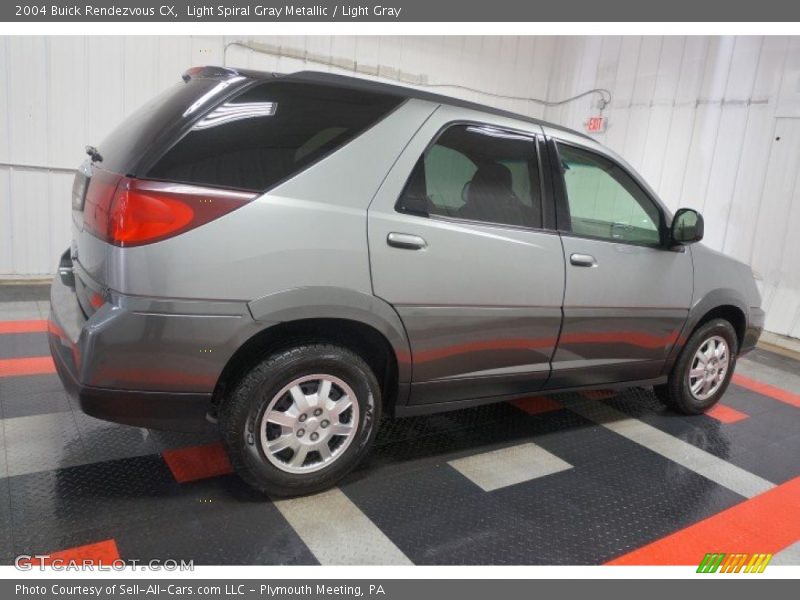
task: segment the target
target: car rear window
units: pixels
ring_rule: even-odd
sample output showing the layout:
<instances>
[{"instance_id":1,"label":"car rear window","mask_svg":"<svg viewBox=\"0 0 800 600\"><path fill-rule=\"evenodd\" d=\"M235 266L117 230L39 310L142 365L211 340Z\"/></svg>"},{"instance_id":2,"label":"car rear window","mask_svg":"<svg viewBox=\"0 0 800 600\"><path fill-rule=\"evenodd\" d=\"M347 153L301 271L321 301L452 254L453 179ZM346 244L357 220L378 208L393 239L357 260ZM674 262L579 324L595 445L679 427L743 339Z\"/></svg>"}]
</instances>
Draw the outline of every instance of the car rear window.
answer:
<instances>
[{"instance_id":1,"label":"car rear window","mask_svg":"<svg viewBox=\"0 0 800 600\"><path fill-rule=\"evenodd\" d=\"M382 118L402 101L400 97L315 84L275 81L258 85L221 104L206 114L192 126L191 130L149 170L148 177L171 181L259 191L265 190L294 175L309 165L342 146Z\"/></svg>"},{"instance_id":2,"label":"car rear window","mask_svg":"<svg viewBox=\"0 0 800 600\"><path fill-rule=\"evenodd\" d=\"M244 77L230 77L224 80L213 78L193 78L186 82L177 83L147 102L122 122L98 147L104 169L121 174L134 173L138 163L158 144L173 135L210 105L214 104L244 81Z\"/></svg>"}]
</instances>

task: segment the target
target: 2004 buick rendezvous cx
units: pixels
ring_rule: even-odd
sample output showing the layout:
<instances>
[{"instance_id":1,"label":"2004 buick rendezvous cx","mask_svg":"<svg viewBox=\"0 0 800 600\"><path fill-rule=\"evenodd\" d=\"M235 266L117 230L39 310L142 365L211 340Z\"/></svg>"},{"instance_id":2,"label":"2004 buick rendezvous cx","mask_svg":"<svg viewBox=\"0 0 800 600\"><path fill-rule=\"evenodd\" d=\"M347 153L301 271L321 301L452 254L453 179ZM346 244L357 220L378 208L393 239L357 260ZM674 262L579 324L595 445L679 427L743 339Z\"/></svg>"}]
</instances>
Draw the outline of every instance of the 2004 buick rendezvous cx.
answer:
<instances>
[{"instance_id":1,"label":"2004 buick rendezvous cx","mask_svg":"<svg viewBox=\"0 0 800 600\"><path fill-rule=\"evenodd\" d=\"M687 415L706 411L725 392L738 355L753 348L765 318L750 268L700 245L704 223L697 211L682 209L672 216L648 186L623 160L583 135L524 117L416 90L309 71L286 76L208 67L189 70L177 85L130 117L97 148L76 174L73 193L74 242L63 255L53 288L50 344L61 378L79 397L84 411L97 417L144 427L190 429L216 419L234 466L250 484L275 496L305 493L331 486L367 454L382 414L401 416L447 410L541 392L600 386L652 385L665 402Z\"/></svg>"}]
</instances>

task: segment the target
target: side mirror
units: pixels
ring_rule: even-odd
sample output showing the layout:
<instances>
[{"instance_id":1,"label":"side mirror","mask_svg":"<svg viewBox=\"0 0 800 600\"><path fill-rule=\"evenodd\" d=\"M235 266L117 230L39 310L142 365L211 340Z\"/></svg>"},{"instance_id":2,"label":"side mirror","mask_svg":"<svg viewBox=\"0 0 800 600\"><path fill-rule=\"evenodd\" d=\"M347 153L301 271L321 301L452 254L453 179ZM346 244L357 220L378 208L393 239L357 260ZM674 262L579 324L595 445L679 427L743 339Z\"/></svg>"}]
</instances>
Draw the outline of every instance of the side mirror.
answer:
<instances>
[{"instance_id":1,"label":"side mirror","mask_svg":"<svg viewBox=\"0 0 800 600\"><path fill-rule=\"evenodd\" d=\"M676 213L673 219L670 229L671 243L681 245L695 243L703 240L704 230L704 221L702 215L698 212L689 208L681 208Z\"/></svg>"}]
</instances>

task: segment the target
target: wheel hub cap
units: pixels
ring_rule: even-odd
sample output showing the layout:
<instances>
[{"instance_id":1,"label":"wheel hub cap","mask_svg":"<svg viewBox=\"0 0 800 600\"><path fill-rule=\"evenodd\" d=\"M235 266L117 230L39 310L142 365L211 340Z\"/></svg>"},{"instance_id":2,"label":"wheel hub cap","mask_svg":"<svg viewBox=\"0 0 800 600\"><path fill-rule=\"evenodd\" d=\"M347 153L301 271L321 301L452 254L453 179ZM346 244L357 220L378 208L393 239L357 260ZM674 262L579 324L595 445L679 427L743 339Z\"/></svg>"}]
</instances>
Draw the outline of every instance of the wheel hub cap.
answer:
<instances>
[{"instance_id":1,"label":"wheel hub cap","mask_svg":"<svg viewBox=\"0 0 800 600\"><path fill-rule=\"evenodd\" d=\"M299 439L301 443L314 447L317 443L322 443L330 437L328 427L322 425L323 421L327 423L331 422L324 415L320 417L314 417L308 418L301 422L299 419L293 428L294 435Z\"/></svg>"},{"instance_id":2,"label":"wheel hub cap","mask_svg":"<svg viewBox=\"0 0 800 600\"><path fill-rule=\"evenodd\" d=\"M330 375L318 374L297 378L282 388L270 401L260 421L261 448L266 458L279 469L291 473L307 473L317 471L330 465L341 456L353 440L358 425L359 407L353 390L342 380Z\"/></svg>"},{"instance_id":3,"label":"wheel hub cap","mask_svg":"<svg viewBox=\"0 0 800 600\"><path fill-rule=\"evenodd\" d=\"M726 340L719 336L712 336L703 342L696 352L691 364L688 376L689 389L694 397L699 400L706 400L717 392L726 379L730 361L729 350Z\"/></svg>"}]
</instances>

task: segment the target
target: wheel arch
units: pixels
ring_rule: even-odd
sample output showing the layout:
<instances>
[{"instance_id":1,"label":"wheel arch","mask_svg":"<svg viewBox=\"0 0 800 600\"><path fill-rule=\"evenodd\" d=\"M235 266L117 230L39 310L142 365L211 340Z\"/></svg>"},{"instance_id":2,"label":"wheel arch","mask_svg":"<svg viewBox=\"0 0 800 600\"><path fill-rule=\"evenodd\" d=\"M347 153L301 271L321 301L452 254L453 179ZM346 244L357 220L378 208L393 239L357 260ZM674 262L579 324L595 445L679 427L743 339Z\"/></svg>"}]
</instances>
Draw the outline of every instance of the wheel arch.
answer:
<instances>
[{"instance_id":1,"label":"wheel arch","mask_svg":"<svg viewBox=\"0 0 800 600\"><path fill-rule=\"evenodd\" d=\"M691 336L699 327L715 318L723 318L731 323L736 333L739 351L741 350L747 329L748 317L747 302L733 289L718 289L706 295L690 309L687 319L665 365L664 375L670 373L682 350Z\"/></svg>"},{"instance_id":2,"label":"wheel arch","mask_svg":"<svg viewBox=\"0 0 800 600\"><path fill-rule=\"evenodd\" d=\"M321 288L309 287L295 289L266 296L250 302L248 307L256 323L263 325L234 352L223 368L214 389L212 413L216 412L227 391L246 371L270 353L299 343L326 342L338 344L360 354L374 371L381 385L385 409L391 412L396 404L406 402L408 388L411 378L411 357L409 343L401 320L391 305L374 296L342 288Z\"/></svg>"},{"instance_id":3,"label":"wheel arch","mask_svg":"<svg viewBox=\"0 0 800 600\"><path fill-rule=\"evenodd\" d=\"M737 339L737 349L741 349L747 325L746 316L742 309L732 304L727 304L714 307L704 314L697 322L689 334L690 335L700 327L710 321L717 318L721 318L731 323L736 333Z\"/></svg>"}]
</instances>

